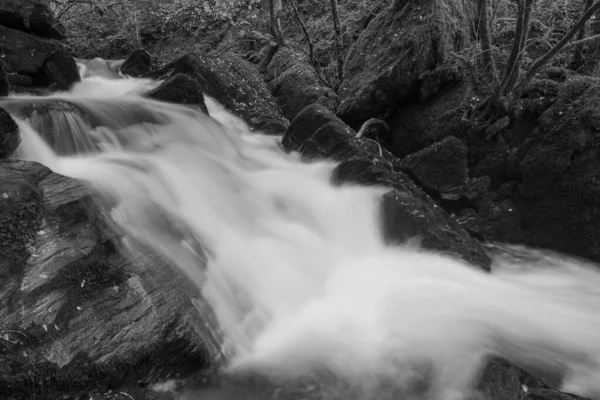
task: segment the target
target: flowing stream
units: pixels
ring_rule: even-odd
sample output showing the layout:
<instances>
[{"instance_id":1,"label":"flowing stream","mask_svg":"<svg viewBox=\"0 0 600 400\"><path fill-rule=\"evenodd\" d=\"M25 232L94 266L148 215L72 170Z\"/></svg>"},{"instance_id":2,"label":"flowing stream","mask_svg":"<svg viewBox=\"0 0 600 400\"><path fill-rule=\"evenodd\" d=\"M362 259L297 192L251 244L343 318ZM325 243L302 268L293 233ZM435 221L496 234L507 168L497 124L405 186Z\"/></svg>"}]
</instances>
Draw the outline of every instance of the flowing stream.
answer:
<instances>
[{"instance_id":1,"label":"flowing stream","mask_svg":"<svg viewBox=\"0 0 600 400\"><path fill-rule=\"evenodd\" d=\"M508 246L495 256L491 275L457 260L412 246L388 247L382 239L378 201L384 188L331 185L332 162L302 162L299 156L281 150L280 138L252 133L245 124L212 99L206 98L210 117L189 107L154 101L140 95L161 83L142 79L111 79L91 75L69 91L44 97L13 95L0 101L21 127L22 143L15 157L40 162L57 172L90 183L105 206L104 216L126 235L163 253L198 286L217 322L210 328L226 373L234 375L252 372L265 376L299 380L312 376L326 376L346 386L355 399L418 398L451 400L471 397L483 366L490 357L499 356L529 370L560 378L562 389L590 397L600 395L600 274L596 266L555 254ZM185 398L221 398L204 393Z\"/></svg>"}]
</instances>

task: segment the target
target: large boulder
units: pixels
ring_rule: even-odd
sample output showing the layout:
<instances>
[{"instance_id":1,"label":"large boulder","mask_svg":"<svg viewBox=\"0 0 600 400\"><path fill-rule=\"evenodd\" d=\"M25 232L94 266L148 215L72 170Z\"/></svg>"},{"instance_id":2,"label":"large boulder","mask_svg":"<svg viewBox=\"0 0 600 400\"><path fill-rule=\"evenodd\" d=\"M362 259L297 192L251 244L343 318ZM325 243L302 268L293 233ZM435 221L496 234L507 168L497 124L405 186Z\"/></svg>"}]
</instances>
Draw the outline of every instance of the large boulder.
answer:
<instances>
[{"instance_id":1,"label":"large boulder","mask_svg":"<svg viewBox=\"0 0 600 400\"><path fill-rule=\"evenodd\" d=\"M179 73L185 74L196 80L200 84L205 94L215 99L230 111L240 116L251 128L273 134L282 134L289 123L285 117L280 113L279 108L261 76L254 66L236 55L228 53L215 57L204 54L195 54L189 53L146 75L155 78L167 79Z\"/></svg>"},{"instance_id":2,"label":"large boulder","mask_svg":"<svg viewBox=\"0 0 600 400\"><path fill-rule=\"evenodd\" d=\"M446 253L465 260L484 269L489 269L490 261L481 246L437 205L433 201L429 196L416 186L410 178L398 170L400 166L393 156L373 141L355 137L354 131L321 105L311 105L298 114L291 123L283 139L283 144L286 149L300 152L311 158L325 157L335 159L342 162L335 168L333 179L337 184L352 183L367 185L385 186L390 189L381 199L382 218L385 240L391 245L403 243L412 238L419 237L424 247Z\"/></svg>"},{"instance_id":3,"label":"large boulder","mask_svg":"<svg viewBox=\"0 0 600 400\"><path fill-rule=\"evenodd\" d=\"M465 137L470 127L469 121L465 121L465 116L477 99L470 75L457 60L452 59L420 77L423 83L413 102L410 106L401 108L390 117L389 122L392 130L391 151L400 158L450 136L455 136L461 140Z\"/></svg>"},{"instance_id":4,"label":"large boulder","mask_svg":"<svg viewBox=\"0 0 600 400\"><path fill-rule=\"evenodd\" d=\"M206 367L213 358L210 337L202 332L206 323L190 300L201 297L193 285L150 249L145 247L138 251L119 245L122 241L95 213L96 203L92 201L90 189L78 181L56 174L38 163L0 160L0 321L0 385L4 399L61 398L60 393L86 393L92 389L113 388L128 382L144 384L167 377L176 370L179 374Z\"/></svg>"},{"instance_id":5,"label":"large boulder","mask_svg":"<svg viewBox=\"0 0 600 400\"><path fill-rule=\"evenodd\" d=\"M272 93L280 107L284 116L291 121L299 112L312 103L325 101L332 104L331 109L335 110L337 103L337 96L332 89L328 88L319 80L314 69L309 63L305 55L298 53L287 47L280 47L269 63L266 69L265 78Z\"/></svg>"},{"instance_id":6,"label":"large boulder","mask_svg":"<svg viewBox=\"0 0 600 400\"><path fill-rule=\"evenodd\" d=\"M473 23L476 19L476 2L468 0L427 0L418 2L408 1L393 1L374 18L370 22L352 46L345 60L344 81L340 89L341 104L338 109L339 116L356 129L366 120L373 117L384 118L390 113L411 103L418 94L422 85L423 75L445 61L449 52L462 50L471 41Z\"/></svg>"},{"instance_id":7,"label":"large boulder","mask_svg":"<svg viewBox=\"0 0 600 400\"><path fill-rule=\"evenodd\" d=\"M72 84L81 80L75 60L71 56L66 46L60 42L52 39L45 39L23 32L5 27L0 25L0 52L4 57L8 71L32 77L35 86L48 86L54 82L59 89L64 90L69 89Z\"/></svg>"},{"instance_id":8,"label":"large boulder","mask_svg":"<svg viewBox=\"0 0 600 400\"><path fill-rule=\"evenodd\" d=\"M0 2L0 25L14 29L26 32L42 37L61 40L65 38L65 28L55 17L46 0L30 0L26 1L20 0L4 0Z\"/></svg>"}]
</instances>

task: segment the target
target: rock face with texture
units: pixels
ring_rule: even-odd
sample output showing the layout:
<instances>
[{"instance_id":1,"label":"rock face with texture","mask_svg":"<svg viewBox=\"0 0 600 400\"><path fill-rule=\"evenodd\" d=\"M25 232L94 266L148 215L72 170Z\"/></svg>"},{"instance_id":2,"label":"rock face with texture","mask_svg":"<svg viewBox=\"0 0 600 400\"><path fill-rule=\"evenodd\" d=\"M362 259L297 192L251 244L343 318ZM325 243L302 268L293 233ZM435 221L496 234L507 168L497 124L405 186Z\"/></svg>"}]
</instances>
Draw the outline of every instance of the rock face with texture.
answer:
<instances>
[{"instance_id":1,"label":"rock face with texture","mask_svg":"<svg viewBox=\"0 0 600 400\"><path fill-rule=\"evenodd\" d=\"M43 0L2 0L0 3L0 25L26 32L42 37L61 40L65 38L65 28L54 16L47 2Z\"/></svg>"},{"instance_id":2,"label":"rock face with texture","mask_svg":"<svg viewBox=\"0 0 600 400\"><path fill-rule=\"evenodd\" d=\"M276 99L285 117L291 121L297 114L307 106L316 102L323 103L333 103L330 109L334 109L337 105L337 96L332 89L325 87L320 81L305 56L295 52L287 47L283 47L278 49L268 65L266 69L265 79L268 83L270 91Z\"/></svg>"},{"instance_id":3,"label":"rock face with texture","mask_svg":"<svg viewBox=\"0 0 600 400\"><path fill-rule=\"evenodd\" d=\"M280 112L278 106L259 73L251 64L237 56L229 53L217 57L213 57L203 54L195 54L189 53L148 74L148 76L156 78L168 78L180 73L186 74L198 82L206 95L214 98L226 108L241 117L251 128L274 134L282 134L289 123Z\"/></svg>"},{"instance_id":4,"label":"rock face with texture","mask_svg":"<svg viewBox=\"0 0 600 400\"><path fill-rule=\"evenodd\" d=\"M471 29L476 13L476 2L465 0L427 0L416 2L409 0L392 1L387 8L383 9L371 21L352 46L345 60L344 81L340 89L340 97L341 103L338 109L338 115L356 129L367 119L375 117L384 119L389 113L410 103L419 93L423 80L423 75L445 61L449 52L463 49L471 40L472 34Z\"/></svg>"},{"instance_id":5,"label":"rock face with texture","mask_svg":"<svg viewBox=\"0 0 600 400\"><path fill-rule=\"evenodd\" d=\"M600 261L600 230L597 223L600 217L600 135L600 114L594 104L600 103L600 93L596 81L588 78L567 83L562 89L558 99L539 119L539 126L517 149L510 161L519 179L517 190L512 197L520 211L528 244L566 252Z\"/></svg>"},{"instance_id":6,"label":"rock face with texture","mask_svg":"<svg viewBox=\"0 0 600 400\"><path fill-rule=\"evenodd\" d=\"M141 252L123 248L119 252L115 246L118 241L95 215L90 190L78 181L56 174L40 164L21 161L0 161L0 311L0 386L3 394L15 399L58 398L52 394L67 390L71 393L102 387L113 387L125 381L146 382L164 378L176 369L181 373L207 366L211 357L210 347L203 342L202 320L190 300L199 297L198 291L149 248Z\"/></svg>"},{"instance_id":7,"label":"rock face with texture","mask_svg":"<svg viewBox=\"0 0 600 400\"><path fill-rule=\"evenodd\" d=\"M18 126L9 113L4 109L0 107L0 159L8 158L16 151L20 143L20 132Z\"/></svg>"},{"instance_id":8,"label":"rock face with texture","mask_svg":"<svg viewBox=\"0 0 600 400\"><path fill-rule=\"evenodd\" d=\"M407 157L401 162L407 170L411 171L421 184L428 188L441 193L463 188L467 183L468 178L467 163L467 148L461 141L452 136L447 138Z\"/></svg>"},{"instance_id":9,"label":"rock face with texture","mask_svg":"<svg viewBox=\"0 0 600 400\"><path fill-rule=\"evenodd\" d=\"M484 269L489 269L490 261L480 245L471 237L405 175L397 170L398 165L390 153L382 149L374 142L355 138L351 129L321 105L313 105L304 109L294 118L283 139L285 149L299 151L311 158L328 157L342 161L335 170L333 180L338 183L356 183L364 185L382 185L391 188L382 198L382 222L386 241L391 244L400 244L414 237L420 237L424 247L447 253L465 260Z\"/></svg>"},{"instance_id":10,"label":"rock face with texture","mask_svg":"<svg viewBox=\"0 0 600 400\"><path fill-rule=\"evenodd\" d=\"M207 110L202 92L202 88L196 80L187 75L179 73L164 81L159 87L145 94L147 97L162 101L198 106L204 113L208 114L208 110Z\"/></svg>"},{"instance_id":11,"label":"rock face with texture","mask_svg":"<svg viewBox=\"0 0 600 400\"><path fill-rule=\"evenodd\" d=\"M56 40L43 38L27 33L0 25L0 51L3 55L8 71L31 77L35 86L48 86L54 82L59 89L66 90L74 83L81 79L75 61L64 44Z\"/></svg>"},{"instance_id":12,"label":"rock face with texture","mask_svg":"<svg viewBox=\"0 0 600 400\"><path fill-rule=\"evenodd\" d=\"M138 77L150 71L152 66L152 59L149 53L142 49L137 49L130 54L123 62L120 67L120 72L125 75L133 77Z\"/></svg>"}]
</instances>

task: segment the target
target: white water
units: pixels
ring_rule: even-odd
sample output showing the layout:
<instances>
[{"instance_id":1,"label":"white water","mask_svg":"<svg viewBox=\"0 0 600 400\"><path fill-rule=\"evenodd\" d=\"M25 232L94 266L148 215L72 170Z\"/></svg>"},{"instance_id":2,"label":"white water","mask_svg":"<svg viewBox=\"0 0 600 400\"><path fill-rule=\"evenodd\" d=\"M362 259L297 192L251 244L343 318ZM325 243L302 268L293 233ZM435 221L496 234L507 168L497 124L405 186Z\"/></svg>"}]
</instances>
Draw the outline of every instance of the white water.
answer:
<instances>
[{"instance_id":1,"label":"white water","mask_svg":"<svg viewBox=\"0 0 600 400\"><path fill-rule=\"evenodd\" d=\"M95 115L101 126L92 126L68 111L59 123L24 118L23 105L42 99L24 96L0 102L19 119L23 141L18 157L40 161L58 172L90 182L112 208L106 215L128 235L164 253L198 285L214 310L226 340L222 348L229 372L256 371L274 376L300 376L327 373L351 384L365 398L378 398L378 389L390 383L404 394L444 400L469 397L487 357L497 355L532 370L564 375L564 389L592 397L600 392L600 274L593 267L574 260L522 249L530 258L497 257L493 274L487 274L458 261L411 246L386 248L380 234L378 199L384 189L351 186L333 187L329 182L334 163L306 163L280 150L277 138L250 133L246 126L209 98L207 102L212 119L188 108L143 99L137 95L157 84L149 81L86 79L70 93L56 94L44 100L48 104L65 101ZM51 149L31 127L30 122L68 138Z\"/></svg>"}]
</instances>

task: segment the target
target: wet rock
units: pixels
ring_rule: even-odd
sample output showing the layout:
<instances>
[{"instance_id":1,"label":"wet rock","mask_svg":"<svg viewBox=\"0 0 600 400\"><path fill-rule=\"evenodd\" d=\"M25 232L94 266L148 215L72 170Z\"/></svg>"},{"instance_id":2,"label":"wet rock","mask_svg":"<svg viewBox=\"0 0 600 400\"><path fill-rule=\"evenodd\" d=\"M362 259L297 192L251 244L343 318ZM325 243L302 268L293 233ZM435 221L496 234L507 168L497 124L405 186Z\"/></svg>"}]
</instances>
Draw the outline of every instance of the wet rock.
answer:
<instances>
[{"instance_id":1,"label":"wet rock","mask_svg":"<svg viewBox=\"0 0 600 400\"><path fill-rule=\"evenodd\" d=\"M8 158L15 152L19 145L21 140L20 137L20 132L16 123L10 115L4 108L0 108L0 159Z\"/></svg>"},{"instance_id":2,"label":"wet rock","mask_svg":"<svg viewBox=\"0 0 600 400\"><path fill-rule=\"evenodd\" d=\"M281 47L276 53L269 64L265 75L265 79L271 92L276 99L284 116L291 121L297 114L307 106L318 101L323 105L324 99L330 99L335 102L337 97L333 90L324 86L319 79L306 57L286 47Z\"/></svg>"},{"instance_id":3,"label":"wet rock","mask_svg":"<svg viewBox=\"0 0 600 400\"><path fill-rule=\"evenodd\" d=\"M332 114L323 106L314 104L307 107L295 117L283 138L282 143L287 150L300 151L306 158L331 158L342 162L335 168L332 179L336 184L349 183L388 187L389 191L382 197L381 204L383 229L385 240L390 244L401 244L414 237L421 238L423 247L440 251L465 260L484 269L489 269L490 261L480 245L459 226L457 222L451 219L445 211L435 204L431 198L415 185L409 177L399 171L399 161L371 140L356 138L353 130Z\"/></svg>"},{"instance_id":4,"label":"wet rock","mask_svg":"<svg viewBox=\"0 0 600 400\"><path fill-rule=\"evenodd\" d=\"M344 81L340 89L341 104L338 109L338 115L351 126L357 128L369 118L381 118L400 107L406 106L418 96L422 85L422 73L433 69L445 61L449 52L458 51L468 45L472 39L471 24L476 18L476 4L467 0L433 0L425 2L391 2L374 17L352 46L345 60ZM427 98L431 90L425 90L422 98Z\"/></svg>"},{"instance_id":5,"label":"wet rock","mask_svg":"<svg viewBox=\"0 0 600 400\"><path fill-rule=\"evenodd\" d=\"M201 299L198 291L165 260L146 247L123 246L118 234L97 217L96 210L99 204L92 201L90 189L78 181L56 174L38 163L0 160L0 318L2 322L2 339L0 345L3 369L0 380L3 395L14 399L47 398L60 398L59 393L114 387L126 382L152 383L157 379L166 378L176 370L180 373L207 366L213 358L210 336L202 328L208 320L202 319L190 299Z\"/></svg>"},{"instance_id":6,"label":"wet rock","mask_svg":"<svg viewBox=\"0 0 600 400\"><path fill-rule=\"evenodd\" d=\"M145 50L141 49L137 49L130 54L123 62L120 67L120 72L125 75L133 77L139 77L144 74L148 73L151 69L152 65L152 59L149 53Z\"/></svg>"},{"instance_id":7,"label":"wet rock","mask_svg":"<svg viewBox=\"0 0 600 400\"><path fill-rule=\"evenodd\" d=\"M467 148L461 141L451 135L447 138L407 157L402 162L402 164L407 170L411 171L421 184L428 188L441 193L462 188L467 184L468 177L467 164Z\"/></svg>"},{"instance_id":8,"label":"wet rock","mask_svg":"<svg viewBox=\"0 0 600 400\"><path fill-rule=\"evenodd\" d=\"M521 382L521 378L522 372L515 367L500 359L494 359L486 366L478 384L478 389L486 399L501 400L521 400L524 394Z\"/></svg>"},{"instance_id":9,"label":"wet rock","mask_svg":"<svg viewBox=\"0 0 600 400\"><path fill-rule=\"evenodd\" d=\"M65 27L55 17L47 2L43 0L30 0L26 1L20 0L3 0L0 4L0 25L10 28L30 33L42 37L61 40L65 38Z\"/></svg>"},{"instance_id":10,"label":"wet rock","mask_svg":"<svg viewBox=\"0 0 600 400\"><path fill-rule=\"evenodd\" d=\"M8 75L6 69L6 65L3 60L2 62L0 59L0 96L8 96L8 95L10 91L10 83L8 77Z\"/></svg>"},{"instance_id":11,"label":"wet rock","mask_svg":"<svg viewBox=\"0 0 600 400\"><path fill-rule=\"evenodd\" d=\"M81 80L75 61L68 51L64 49L58 49L43 63L43 69L50 79L51 84L54 84L60 90L69 90L73 84Z\"/></svg>"},{"instance_id":12,"label":"wet rock","mask_svg":"<svg viewBox=\"0 0 600 400\"><path fill-rule=\"evenodd\" d=\"M10 29L0 25L0 51L4 56L7 67L7 71L31 77L36 86L48 86L55 82L59 89L66 90L74 83L81 79L75 62L65 45L58 41L50 39L43 39L33 35L16 30Z\"/></svg>"},{"instance_id":13,"label":"wet rock","mask_svg":"<svg viewBox=\"0 0 600 400\"><path fill-rule=\"evenodd\" d=\"M166 79L180 73L186 74L197 81L203 89L204 94L214 98L230 111L238 115L253 129L258 129L269 124L286 126L290 124L280 112L278 106L261 76L251 64L236 55L228 53L216 57L212 57L205 54L195 54L189 53L146 75L150 77Z\"/></svg>"},{"instance_id":14,"label":"wet rock","mask_svg":"<svg viewBox=\"0 0 600 400\"><path fill-rule=\"evenodd\" d=\"M175 103L194 105L198 106L204 113L208 115L208 111L206 107L201 85L194 79L187 75L180 73L178 73L164 82L158 87L145 94L145 96L158 100Z\"/></svg>"}]
</instances>

